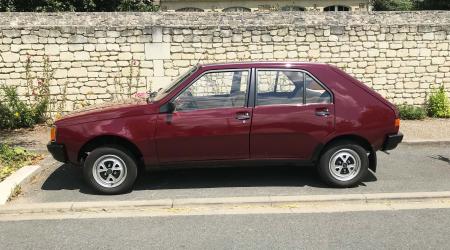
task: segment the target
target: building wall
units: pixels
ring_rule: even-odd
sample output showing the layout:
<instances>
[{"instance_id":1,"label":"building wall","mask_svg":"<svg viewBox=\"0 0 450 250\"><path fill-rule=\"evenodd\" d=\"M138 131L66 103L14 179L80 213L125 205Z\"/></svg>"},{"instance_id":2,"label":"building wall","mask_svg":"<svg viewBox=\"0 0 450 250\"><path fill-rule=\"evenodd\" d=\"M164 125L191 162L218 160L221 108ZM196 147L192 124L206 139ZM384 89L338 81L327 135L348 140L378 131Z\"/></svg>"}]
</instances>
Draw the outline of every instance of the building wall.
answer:
<instances>
[{"instance_id":1,"label":"building wall","mask_svg":"<svg viewBox=\"0 0 450 250\"><path fill-rule=\"evenodd\" d=\"M333 5L341 5L350 7L350 11L367 11L370 5L368 0L317 0L319 1L311 0L298 0L294 1L285 0L277 1L273 0L239 1L234 0L226 1L207 0L201 1L169 0L159 2L163 11L175 11L180 9L189 7L194 8L199 8L205 11L214 11L219 12L229 7L242 7L250 9L254 11L280 10L283 6L299 6L303 7L308 11L322 11L325 7Z\"/></svg>"},{"instance_id":2,"label":"building wall","mask_svg":"<svg viewBox=\"0 0 450 250\"><path fill-rule=\"evenodd\" d=\"M19 86L20 93L25 97L27 83L26 62L28 57L33 61L31 71L42 77L44 57L48 57L50 65L54 71L54 78L51 82L51 93L61 99L61 86L67 86L67 111L81 106L108 101L116 94L127 92L130 80L141 91L163 87L190 67L198 63L244 61L278 60L283 61L310 61L334 64L356 77L395 103L423 104L429 90L443 84L450 90L450 12L354 13L291 13L273 12L269 13L90 13L1 13L0 18L0 84ZM130 78L130 64L132 73Z\"/></svg>"}]
</instances>

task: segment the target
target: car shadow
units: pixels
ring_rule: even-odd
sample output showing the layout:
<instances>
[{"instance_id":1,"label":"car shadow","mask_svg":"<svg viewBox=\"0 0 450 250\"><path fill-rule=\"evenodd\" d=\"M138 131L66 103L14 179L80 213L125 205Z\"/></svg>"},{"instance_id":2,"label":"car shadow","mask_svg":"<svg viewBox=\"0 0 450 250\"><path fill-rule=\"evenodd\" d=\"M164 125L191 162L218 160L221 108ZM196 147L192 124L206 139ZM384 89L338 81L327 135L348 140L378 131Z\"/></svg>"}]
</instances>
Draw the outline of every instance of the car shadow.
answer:
<instances>
[{"instance_id":1,"label":"car shadow","mask_svg":"<svg viewBox=\"0 0 450 250\"><path fill-rule=\"evenodd\" d=\"M330 188L326 184L322 183L314 167L274 166L266 167L239 167L178 169L144 172L140 174L134 186L133 190L153 190L176 189L197 189L206 188L239 187L301 187L306 186L318 188ZM95 194L95 191L84 182L81 168L73 166L68 164L64 164L51 173L41 186L42 190L79 190L79 192L87 194ZM373 173L369 171L369 173L363 181L357 186L365 186L364 183L378 180Z\"/></svg>"}]
</instances>

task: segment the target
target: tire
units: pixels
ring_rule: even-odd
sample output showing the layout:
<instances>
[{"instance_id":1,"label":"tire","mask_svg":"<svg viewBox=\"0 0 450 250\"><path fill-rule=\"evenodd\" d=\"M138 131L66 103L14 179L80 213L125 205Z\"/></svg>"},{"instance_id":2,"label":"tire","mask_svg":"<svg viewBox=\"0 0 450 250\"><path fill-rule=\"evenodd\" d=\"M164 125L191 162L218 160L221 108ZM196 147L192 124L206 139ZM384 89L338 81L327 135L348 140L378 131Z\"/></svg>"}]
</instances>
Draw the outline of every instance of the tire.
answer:
<instances>
[{"instance_id":1,"label":"tire","mask_svg":"<svg viewBox=\"0 0 450 250\"><path fill-rule=\"evenodd\" d=\"M138 170L136 162L131 153L130 153L125 149L119 147L105 146L96 149L90 152L85 161L83 169L84 177L87 183L99 193L102 194L119 194L127 192L131 190L136 179Z\"/></svg>"},{"instance_id":2,"label":"tire","mask_svg":"<svg viewBox=\"0 0 450 250\"><path fill-rule=\"evenodd\" d=\"M367 175L368 171L369 162L366 150L362 146L350 141L340 141L342 142L335 143L326 148L326 149L321 156L318 166L318 172L323 181L332 186L342 188L353 187L363 179Z\"/></svg>"}]
</instances>

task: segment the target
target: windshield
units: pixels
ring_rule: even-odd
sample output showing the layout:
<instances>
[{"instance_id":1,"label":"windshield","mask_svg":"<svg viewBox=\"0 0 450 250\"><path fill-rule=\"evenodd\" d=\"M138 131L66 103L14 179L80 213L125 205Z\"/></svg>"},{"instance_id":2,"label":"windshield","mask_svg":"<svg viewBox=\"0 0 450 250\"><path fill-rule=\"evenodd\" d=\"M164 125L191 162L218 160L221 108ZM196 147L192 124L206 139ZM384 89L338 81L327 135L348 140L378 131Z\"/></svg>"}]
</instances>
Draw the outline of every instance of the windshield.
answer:
<instances>
[{"instance_id":1,"label":"windshield","mask_svg":"<svg viewBox=\"0 0 450 250\"><path fill-rule=\"evenodd\" d=\"M162 99L164 97L174 89L188 77L194 72L198 69L198 66L194 66L187 71L166 87L161 89L157 91L157 94L153 100L153 101L157 101Z\"/></svg>"}]
</instances>

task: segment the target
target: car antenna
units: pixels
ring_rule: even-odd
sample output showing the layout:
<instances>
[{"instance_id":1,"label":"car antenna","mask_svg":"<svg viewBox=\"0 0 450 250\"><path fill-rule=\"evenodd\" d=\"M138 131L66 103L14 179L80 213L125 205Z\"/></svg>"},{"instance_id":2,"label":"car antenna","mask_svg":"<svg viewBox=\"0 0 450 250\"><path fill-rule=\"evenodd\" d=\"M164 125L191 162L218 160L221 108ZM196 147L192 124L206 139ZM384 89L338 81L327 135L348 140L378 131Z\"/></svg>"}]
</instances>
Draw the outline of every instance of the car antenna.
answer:
<instances>
[{"instance_id":1,"label":"car antenna","mask_svg":"<svg viewBox=\"0 0 450 250\"><path fill-rule=\"evenodd\" d=\"M200 65L200 60L201 62L204 58L206 54L206 52L205 54L206 50L205 48L201 57L200 57L195 65L198 66Z\"/></svg>"}]
</instances>

